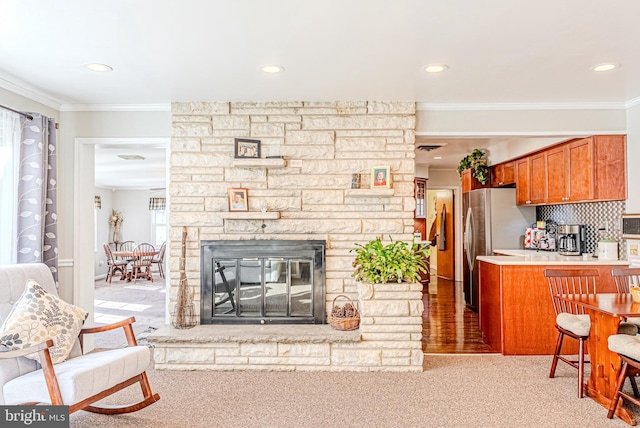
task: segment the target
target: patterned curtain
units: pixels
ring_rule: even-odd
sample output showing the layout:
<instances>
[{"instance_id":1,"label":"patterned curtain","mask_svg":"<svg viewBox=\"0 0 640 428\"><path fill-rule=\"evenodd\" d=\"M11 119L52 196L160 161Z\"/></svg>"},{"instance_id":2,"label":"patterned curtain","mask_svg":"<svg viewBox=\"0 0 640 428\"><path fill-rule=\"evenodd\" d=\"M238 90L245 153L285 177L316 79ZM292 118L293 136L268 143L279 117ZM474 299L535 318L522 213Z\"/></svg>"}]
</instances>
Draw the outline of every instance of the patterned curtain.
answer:
<instances>
[{"instance_id":1,"label":"patterned curtain","mask_svg":"<svg viewBox=\"0 0 640 428\"><path fill-rule=\"evenodd\" d=\"M149 200L149 210L165 210L166 208L166 198L162 197L151 197Z\"/></svg>"},{"instance_id":2,"label":"patterned curtain","mask_svg":"<svg viewBox=\"0 0 640 428\"><path fill-rule=\"evenodd\" d=\"M33 112L33 120L23 122L20 150L18 196L18 230L17 237L18 263L25 263L42 262L49 266L57 284L58 279L57 207L57 181L56 142L55 124L54 120Z\"/></svg>"}]
</instances>

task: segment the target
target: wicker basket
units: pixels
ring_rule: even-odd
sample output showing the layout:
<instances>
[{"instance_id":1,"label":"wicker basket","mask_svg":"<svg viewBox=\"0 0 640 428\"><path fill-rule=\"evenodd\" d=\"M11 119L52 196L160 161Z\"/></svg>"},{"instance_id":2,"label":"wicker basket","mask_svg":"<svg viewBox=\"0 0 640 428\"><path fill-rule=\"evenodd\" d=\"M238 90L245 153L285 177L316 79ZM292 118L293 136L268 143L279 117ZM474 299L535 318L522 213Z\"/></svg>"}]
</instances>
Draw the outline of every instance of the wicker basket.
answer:
<instances>
[{"instance_id":1,"label":"wicker basket","mask_svg":"<svg viewBox=\"0 0 640 428\"><path fill-rule=\"evenodd\" d=\"M328 316L328 322L332 328L345 331L359 329L360 315L358 310L348 296L343 295L339 295L334 298L331 311ZM349 301L343 306L337 306L336 301L341 296Z\"/></svg>"}]
</instances>

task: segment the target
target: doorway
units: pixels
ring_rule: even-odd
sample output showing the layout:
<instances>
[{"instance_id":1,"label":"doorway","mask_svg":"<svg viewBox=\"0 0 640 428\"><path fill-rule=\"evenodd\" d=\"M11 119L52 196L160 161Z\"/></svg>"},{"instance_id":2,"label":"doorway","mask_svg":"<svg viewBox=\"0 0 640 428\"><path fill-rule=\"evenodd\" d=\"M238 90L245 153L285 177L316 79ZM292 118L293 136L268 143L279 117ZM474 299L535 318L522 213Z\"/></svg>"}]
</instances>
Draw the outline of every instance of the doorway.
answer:
<instances>
[{"instance_id":1,"label":"doorway","mask_svg":"<svg viewBox=\"0 0 640 428\"><path fill-rule=\"evenodd\" d=\"M74 218L79 219L94 218L95 182L92 178L88 181L87 177L95 177L95 148L96 144L107 145L111 144L125 146L129 146L133 144L151 147L162 145L168 149L169 143L169 138L135 138L131 139L113 138L76 138L74 152ZM98 250L102 253L102 246L96 246L95 225L93 221L74 221L74 292L73 301L78 305L88 309L90 313L95 314L95 286L82 286L82 284L95 284L95 273L96 255ZM93 347L93 339L90 334L85 347L90 351ZM94 326L94 320L88 318L86 326ZM165 307L165 318L168 318L167 312ZM169 168L165 164L166 172Z\"/></svg>"},{"instance_id":2,"label":"doorway","mask_svg":"<svg viewBox=\"0 0 640 428\"><path fill-rule=\"evenodd\" d=\"M426 211L428 232L428 238L433 244L430 259L432 272L431 274L443 279L455 281L455 254L456 242L455 238L454 193L454 189L428 189L427 194Z\"/></svg>"}]
</instances>

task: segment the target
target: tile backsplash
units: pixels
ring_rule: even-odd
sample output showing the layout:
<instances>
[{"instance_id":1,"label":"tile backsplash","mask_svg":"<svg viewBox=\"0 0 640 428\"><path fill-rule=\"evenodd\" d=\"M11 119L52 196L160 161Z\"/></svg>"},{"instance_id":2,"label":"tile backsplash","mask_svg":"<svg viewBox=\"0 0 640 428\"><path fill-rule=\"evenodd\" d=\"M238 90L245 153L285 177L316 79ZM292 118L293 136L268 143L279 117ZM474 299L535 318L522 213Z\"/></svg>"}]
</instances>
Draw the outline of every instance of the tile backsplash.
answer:
<instances>
[{"instance_id":1,"label":"tile backsplash","mask_svg":"<svg viewBox=\"0 0 640 428\"><path fill-rule=\"evenodd\" d=\"M552 220L560 224L584 224L586 227L586 253L593 253L596 249L597 242L602 239L612 239L618 242L619 259L626 259L626 253L625 242L622 238L622 233L620 229L622 213L625 213L626 205L625 201L614 201L610 202L597 202L555 205L539 206L536 211L538 220ZM608 230L597 230L601 228L608 228Z\"/></svg>"}]
</instances>

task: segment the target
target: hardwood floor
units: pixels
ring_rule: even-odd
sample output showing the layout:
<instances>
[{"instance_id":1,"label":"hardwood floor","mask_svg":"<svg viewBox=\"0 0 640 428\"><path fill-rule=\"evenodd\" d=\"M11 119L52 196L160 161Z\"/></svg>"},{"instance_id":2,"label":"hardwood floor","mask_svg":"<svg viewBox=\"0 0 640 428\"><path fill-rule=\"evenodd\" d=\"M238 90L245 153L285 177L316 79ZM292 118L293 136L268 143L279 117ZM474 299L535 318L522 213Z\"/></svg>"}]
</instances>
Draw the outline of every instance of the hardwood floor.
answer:
<instances>
[{"instance_id":1,"label":"hardwood floor","mask_svg":"<svg viewBox=\"0 0 640 428\"><path fill-rule=\"evenodd\" d=\"M423 300L425 309L423 315L423 352L428 353L474 354L479 353L496 353L488 345L483 342L478 322L478 314L465 306L461 283L432 276L430 284L423 289Z\"/></svg>"}]
</instances>

